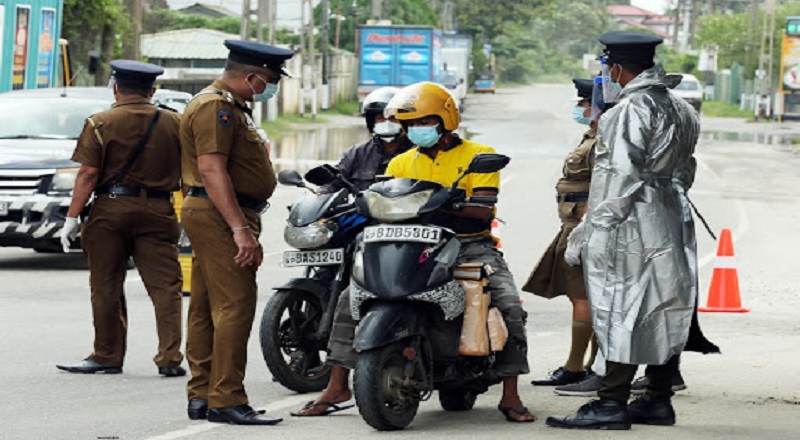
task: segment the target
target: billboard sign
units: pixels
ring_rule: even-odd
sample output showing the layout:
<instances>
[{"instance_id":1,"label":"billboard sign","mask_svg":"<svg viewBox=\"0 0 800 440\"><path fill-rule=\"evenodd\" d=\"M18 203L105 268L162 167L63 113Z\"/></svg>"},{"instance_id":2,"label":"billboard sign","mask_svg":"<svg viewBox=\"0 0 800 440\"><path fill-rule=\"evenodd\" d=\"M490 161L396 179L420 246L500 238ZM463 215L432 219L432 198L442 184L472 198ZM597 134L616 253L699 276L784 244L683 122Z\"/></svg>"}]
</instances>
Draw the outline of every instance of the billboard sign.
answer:
<instances>
[{"instance_id":1,"label":"billboard sign","mask_svg":"<svg viewBox=\"0 0 800 440\"><path fill-rule=\"evenodd\" d=\"M36 88L47 88L51 86L55 64L56 43L55 38L55 9L43 8L41 14L38 50L38 57L36 83Z\"/></svg>"},{"instance_id":2,"label":"billboard sign","mask_svg":"<svg viewBox=\"0 0 800 440\"><path fill-rule=\"evenodd\" d=\"M790 93L800 92L800 37L792 37L784 34L782 43L781 64L781 90Z\"/></svg>"},{"instance_id":3,"label":"billboard sign","mask_svg":"<svg viewBox=\"0 0 800 440\"><path fill-rule=\"evenodd\" d=\"M31 10L29 6L17 6L15 23L13 53L12 86L13 90L23 89L25 85L26 68L28 56L29 42L30 38L29 33L30 14Z\"/></svg>"}]
</instances>

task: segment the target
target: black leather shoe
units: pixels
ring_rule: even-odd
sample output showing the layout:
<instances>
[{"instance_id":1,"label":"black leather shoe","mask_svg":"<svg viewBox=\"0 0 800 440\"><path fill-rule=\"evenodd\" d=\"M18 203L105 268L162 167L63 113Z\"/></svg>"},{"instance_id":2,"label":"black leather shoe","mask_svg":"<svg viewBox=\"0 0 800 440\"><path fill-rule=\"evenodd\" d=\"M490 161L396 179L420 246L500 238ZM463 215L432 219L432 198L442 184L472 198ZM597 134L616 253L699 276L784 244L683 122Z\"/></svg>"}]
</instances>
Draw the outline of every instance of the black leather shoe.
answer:
<instances>
[{"instance_id":1,"label":"black leather shoe","mask_svg":"<svg viewBox=\"0 0 800 440\"><path fill-rule=\"evenodd\" d=\"M118 374L122 373L122 366L112 366L98 362L90 358L86 358L76 365L56 365L57 369L74 373L92 374L97 373L114 374Z\"/></svg>"},{"instance_id":2,"label":"black leather shoe","mask_svg":"<svg viewBox=\"0 0 800 440\"><path fill-rule=\"evenodd\" d=\"M280 418L274 418L266 415L261 411L256 411L246 404L235 406L209 409L207 415L208 422L236 424L239 425L275 425L283 420Z\"/></svg>"},{"instance_id":3,"label":"black leather shoe","mask_svg":"<svg viewBox=\"0 0 800 440\"><path fill-rule=\"evenodd\" d=\"M541 386L559 386L579 382L588 376L586 371L574 372L567 371L564 367L560 367L554 371L552 371L548 377L544 379L536 379L532 381L532 385Z\"/></svg>"},{"instance_id":4,"label":"black leather shoe","mask_svg":"<svg viewBox=\"0 0 800 440\"><path fill-rule=\"evenodd\" d=\"M667 426L675 424L676 417L673 407L669 401L657 402L648 401L643 398L638 398L630 403L628 407L631 422L635 424L662 425Z\"/></svg>"},{"instance_id":5,"label":"black leather shoe","mask_svg":"<svg viewBox=\"0 0 800 440\"><path fill-rule=\"evenodd\" d=\"M546 425L554 427L573 429L629 430L631 427L631 419L628 413L626 404L610 400L592 400L580 408L574 416L551 416L546 419Z\"/></svg>"},{"instance_id":6,"label":"black leather shoe","mask_svg":"<svg viewBox=\"0 0 800 440\"><path fill-rule=\"evenodd\" d=\"M186 375L186 371L183 367L179 366L172 367L158 367L158 373L166 377L180 377Z\"/></svg>"},{"instance_id":7,"label":"black leather shoe","mask_svg":"<svg viewBox=\"0 0 800 440\"><path fill-rule=\"evenodd\" d=\"M198 399L189 399L188 404L187 411L189 419L194 420L199 420L207 418L208 406L206 400Z\"/></svg>"}]
</instances>

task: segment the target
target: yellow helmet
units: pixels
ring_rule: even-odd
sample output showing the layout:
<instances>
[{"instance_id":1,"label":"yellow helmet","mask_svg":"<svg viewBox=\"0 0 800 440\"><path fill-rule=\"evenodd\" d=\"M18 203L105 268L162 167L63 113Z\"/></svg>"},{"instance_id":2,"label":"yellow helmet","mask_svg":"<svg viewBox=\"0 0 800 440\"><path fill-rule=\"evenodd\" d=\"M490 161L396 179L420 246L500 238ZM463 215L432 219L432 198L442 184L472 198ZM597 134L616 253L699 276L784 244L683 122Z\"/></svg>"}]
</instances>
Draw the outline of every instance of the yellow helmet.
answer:
<instances>
[{"instance_id":1,"label":"yellow helmet","mask_svg":"<svg viewBox=\"0 0 800 440\"><path fill-rule=\"evenodd\" d=\"M422 118L427 116L436 115L441 118L445 130L454 131L459 127L459 114L456 103L448 90L444 87L438 84L430 82L420 82L405 87L395 94L386 107L386 113L393 115L400 121Z\"/></svg>"}]
</instances>

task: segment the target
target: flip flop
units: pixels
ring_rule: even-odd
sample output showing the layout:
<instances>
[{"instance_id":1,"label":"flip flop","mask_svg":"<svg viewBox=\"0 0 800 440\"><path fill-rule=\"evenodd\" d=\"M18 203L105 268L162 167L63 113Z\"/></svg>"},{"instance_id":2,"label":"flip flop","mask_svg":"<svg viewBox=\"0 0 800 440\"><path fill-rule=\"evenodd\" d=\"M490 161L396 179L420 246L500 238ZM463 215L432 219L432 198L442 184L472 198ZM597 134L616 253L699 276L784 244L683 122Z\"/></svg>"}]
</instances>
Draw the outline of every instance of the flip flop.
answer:
<instances>
[{"instance_id":1,"label":"flip flop","mask_svg":"<svg viewBox=\"0 0 800 440\"><path fill-rule=\"evenodd\" d=\"M516 408L498 405L498 409L505 417L507 421L517 423L531 423L536 421L537 417L531 413L527 407ZM531 416L532 418L528 420L518 420L511 416L511 412L520 416Z\"/></svg>"},{"instance_id":2,"label":"flip flop","mask_svg":"<svg viewBox=\"0 0 800 440\"><path fill-rule=\"evenodd\" d=\"M326 408L323 412L316 414L305 414L298 412L291 412L290 415L297 417L306 417L327 416L334 413L348 409L353 408L355 404L354 398L343 402L336 403L325 401L310 401L300 409L302 410L308 410L318 406L323 406Z\"/></svg>"}]
</instances>

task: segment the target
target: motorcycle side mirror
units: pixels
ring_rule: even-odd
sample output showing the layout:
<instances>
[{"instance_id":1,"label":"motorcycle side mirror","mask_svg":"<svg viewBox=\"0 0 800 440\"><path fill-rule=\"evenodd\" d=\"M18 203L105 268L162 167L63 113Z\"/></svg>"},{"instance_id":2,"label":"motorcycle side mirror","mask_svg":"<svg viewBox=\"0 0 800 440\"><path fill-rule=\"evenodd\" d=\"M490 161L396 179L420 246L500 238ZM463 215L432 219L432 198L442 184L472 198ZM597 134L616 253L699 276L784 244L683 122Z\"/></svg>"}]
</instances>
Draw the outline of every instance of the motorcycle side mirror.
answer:
<instances>
[{"instance_id":1,"label":"motorcycle side mirror","mask_svg":"<svg viewBox=\"0 0 800 440\"><path fill-rule=\"evenodd\" d=\"M326 164L310 169L304 176L307 181L319 186L329 184L333 182L337 177L337 173L335 172L335 168Z\"/></svg>"},{"instance_id":2,"label":"motorcycle side mirror","mask_svg":"<svg viewBox=\"0 0 800 440\"><path fill-rule=\"evenodd\" d=\"M453 184L451 190L457 188L458 184L466 175L474 173L491 173L496 172L504 168L510 161L509 157L501 154L493 153L480 153L474 156L467 169L462 174Z\"/></svg>"},{"instance_id":3,"label":"motorcycle side mirror","mask_svg":"<svg viewBox=\"0 0 800 440\"><path fill-rule=\"evenodd\" d=\"M296 170L282 170L278 175L278 182L283 185L301 187L306 187L305 183L302 178Z\"/></svg>"},{"instance_id":4,"label":"motorcycle side mirror","mask_svg":"<svg viewBox=\"0 0 800 440\"><path fill-rule=\"evenodd\" d=\"M491 153L479 153L471 161L466 172L467 174L472 173L491 173L496 172L504 168L510 161L509 157L501 154Z\"/></svg>"}]
</instances>

